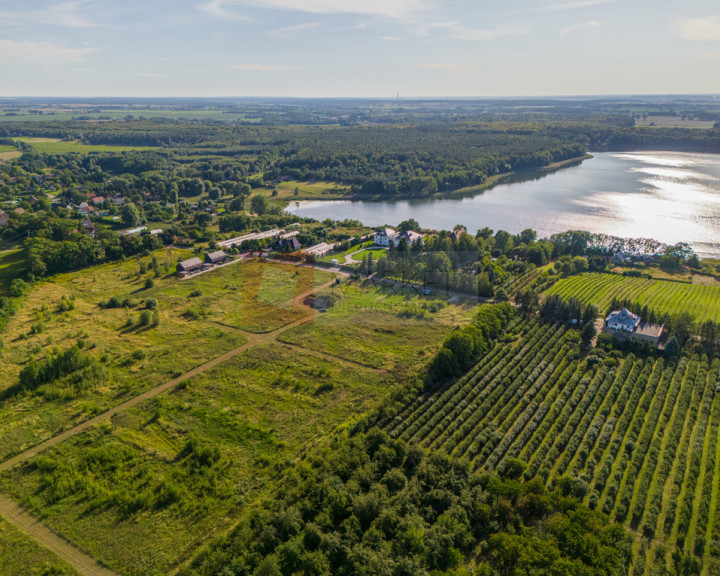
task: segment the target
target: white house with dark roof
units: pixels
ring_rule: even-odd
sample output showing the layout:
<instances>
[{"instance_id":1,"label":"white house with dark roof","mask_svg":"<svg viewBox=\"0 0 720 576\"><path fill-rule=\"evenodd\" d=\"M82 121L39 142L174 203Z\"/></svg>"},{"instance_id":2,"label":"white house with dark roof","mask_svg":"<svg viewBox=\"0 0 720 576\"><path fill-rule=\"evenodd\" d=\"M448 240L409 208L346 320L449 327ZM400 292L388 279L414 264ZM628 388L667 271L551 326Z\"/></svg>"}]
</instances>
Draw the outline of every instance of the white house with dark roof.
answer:
<instances>
[{"instance_id":1,"label":"white house with dark roof","mask_svg":"<svg viewBox=\"0 0 720 576\"><path fill-rule=\"evenodd\" d=\"M623 341L629 339L641 342L646 342L651 344L657 346L662 338L664 333L664 325L643 322L641 317L624 308L624 309L610 313L606 319L606 329L617 339Z\"/></svg>"},{"instance_id":2,"label":"white house with dark roof","mask_svg":"<svg viewBox=\"0 0 720 576\"><path fill-rule=\"evenodd\" d=\"M375 233L374 242L378 245L386 247L390 246L391 242L395 242L395 240L401 235L396 231L389 228L383 228Z\"/></svg>"},{"instance_id":3,"label":"white house with dark roof","mask_svg":"<svg viewBox=\"0 0 720 576\"><path fill-rule=\"evenodd\" d=\"M633 332L637 329L641 322L641 317L624 308L622 310L611 312L606 319L607 326L613 330L619 330L629 332Z\"/></svg>"}]
</instances>

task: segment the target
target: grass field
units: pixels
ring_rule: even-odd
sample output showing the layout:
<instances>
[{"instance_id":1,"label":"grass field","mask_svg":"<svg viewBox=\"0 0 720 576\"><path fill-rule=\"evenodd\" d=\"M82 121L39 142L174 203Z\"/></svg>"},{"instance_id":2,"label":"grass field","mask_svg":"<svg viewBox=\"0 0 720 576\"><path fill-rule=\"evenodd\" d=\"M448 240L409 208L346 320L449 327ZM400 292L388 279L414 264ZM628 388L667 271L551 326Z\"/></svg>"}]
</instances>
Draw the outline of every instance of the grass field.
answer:
<instances>
[{"instance_id":1,"label":"grass field","mask_svg":"<svg viewBox=\"0 0 720 576\"><path fill-rule=\"evenodd\" d=\"M18 151L16 147L12 146L4 145L0 145L0 161L5 160L10 160L20 156L21 152Z\"/></svg>"},{"instance_id":2,"label":"grass field","mask_svg":"<svg viewBox=\"0 0 720 576\"><path fill-rule=\"evenodd\" d=\"M0 253L0 296L9 296L9 288L12 280L19 277L24 269L24 258L21 250L15 250Z\"/></svg>"},{"instance_id":3,"label":"grass field","mask_svg":"<svg viewBox=\"0 0 720 576\"><path fill-rule=\"evenodd\" d=\"M472 306L447 306L434 313L422 308L423 304L429 305L440 300L415 298L399 294L389 294L378 288L362 288L356 285L341 285L320 293L329 303L326 313L320 314L312 324L299 326L288 331L280 337L284 341L345 358L380 369L392 369L402 365L419 365L429 359L440 342L459 324L463 324L469 320L473 310Z\"/></svg>"},{"instance_id":4,"label":"grass field","mask_svg":"<svg viewBox=\"0 0 720 576\"><path fill-rule=\"evenodd\" d=\"M524 326L521 339L496 345L477 366L452 385L433 394L422 395L402 408L384 425L391 435L429 449L440 450L467 460L475 469L501 469L511 456L528 462L525 478L538 478L547 483L566 474L583 482L586 502L639 534L634 576L662 574L675 547L704 561L704 574L720 574L720 458L718 436L720 425L720 396L715 392L720 375L720 360L697 355L684 356L674 363L664 359L627 357L600 362L579 356L576 331L532 320Z\"/></svg>"},{"instance_id":5,"label":"grass field","mask_svg":"<svg viewBox=\"0 0 720 576\"><path fill-rule=\"evenodd\" d=\"M349 193L350 187L332 182L310 182L289 181L279 183L275 188L279 193L272 197L272 189L262 189L258 190L274 201L279 201L284 203L296 201L315 200L326 200L346 198L350 197ZM296 187L298 190L298 196L294 195Z\"/></svg>"},{"instance_id":6,"label":"grass field","mask_svg":"<svg viewBox=\"0 0 720 576\"><path fill-rule=\"evenodd\" d=\"M75 570L58 559L51 553L34 542L31 538L0 519L0 574L18 576L80 576Z\"/></svg>"},{"instance_id":7,"label":"grass field","mask_svg":"<svg viewBox=\"0 0 720 576\"><path fill-rule=\"evenodd\" d=\"M265 263L252 260L225 267L217 271L179 282L161 289L162 296L180 307L184 305L211 320L227 326L255 333L267 332L305 316L304 311L291 306L291 299L335 278L331 273L310 268L274 263ZM200 294L191 298L189 294L199 292Z\"/></svg>"},{"instance_id":8,"label":"grass field","mask_svg":"<svg viewBox=\"0 0 720 576\"><path fill-rule=\"evenodd\" d=\"M18 139L30 145L36 150L41 153L50 154L62 154L70 152L86 153L97 152L110 152L114 153L141 150L152 150L155 148L149 147L117 146L111 145L88 145L77 142L69 142L58 139L42 138L20 138Z\"/></svg>"},{"instance_id":9,"label":"grass field","mask_svg":"<svg viewBox=\"0 0 720 576\"><path fill-rule=\"evenodd\" d=\"M245 343L247 339L238 329L254 332L265 332L300 318L307 313L289 305L294 296L332 279L330 274L287 265L252 262L232 265L182 282L172 276L155 278L153 288L144 289L146 278L153 276L150 257L143 260L99 266L86 271L58 276L33 288L22 308L11 320L3 337L4 346L0 376L0 394L11 394L0 403L0 461L151 387L156 386ZM101 363L103 372L102 383L81 392L68 381L43 385L33 394L12 394L8 391L17 383L20 372L31 358L42 362L55 349L62 351L80 343L88 355ZM157 299L160 323L157 327L138 325L145 298ZM166 251L155 255L160 265L173 269L177 258L188 255L181 251ZM112 297L129 301L130 308L101 309L98 305ZM73 311L60 311L61 299L75 297ZM127 326L128 318L132 318L133 326ZM147 271L140 275L141 264Z\"/></svg>"},{"instance_id":10,"label":"grass field","mask_svg":"<svg viewBox=\"0 0 720 576\"><path fill-rule=\"evenodd\" d=\"M714 285L692 284L641 278L632 278L615 275L592 273L587 273L564 279L559 281L547 291L545 295L557 295L563 298L575 297L586 303L596 304L602 312L606 311L613 298L630 299L661 313L675 314L688 311L699 322L710 320L720 322L720 286Z\"/></svg>"},{"instance_id":11,"label":"grass field","mask_svg":"<svg viewBox=\"0 0 720 576\"><path fill-rule=\"evenodd\" d=\"M389 390L384 375L356 366L322 359L276 344L253 349L173 390L114 418L111 423L62 444L1 478L2 491L11 494L67 539L125 575L167 574L179 563L192 557L198 546L229 528L243 511L246 504L262 493L270 493L277 474L305 449L344 422L376 406ZM194 451L187 447L191 437L197 442Z\"/></svg>"}]
</instances>

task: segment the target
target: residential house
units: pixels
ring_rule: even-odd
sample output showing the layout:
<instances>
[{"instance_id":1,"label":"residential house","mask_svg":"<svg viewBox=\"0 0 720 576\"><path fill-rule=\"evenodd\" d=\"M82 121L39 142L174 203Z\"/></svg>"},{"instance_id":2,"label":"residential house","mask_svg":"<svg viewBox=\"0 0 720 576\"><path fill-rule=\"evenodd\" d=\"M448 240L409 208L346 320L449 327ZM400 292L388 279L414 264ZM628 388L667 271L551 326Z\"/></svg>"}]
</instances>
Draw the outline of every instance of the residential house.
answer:
<instances>
[{"instance_id":1,"label":"residential house","mask_svg":"<svg viewBox=\"0 0 720 576\"><path fill-rule=\"evenodd\" d=\"M623 341L629 339L641 342L647 342L657 347L664 333L664 325L643 322L641 317L625 309L618 311L614 311L609 314L605 321L605 329L617 339Z\"/></svg>"},{"instance_id":2,"label":"residential house","mask_svg":"<svg viewBox=\"0 0 720 576\"><path fill-rule=\"evenodd\" d=\"M408 230L397 237L394 241L395 245L399 244L401 240L405 239L409 245L412 245L419 242L421 245L423 242L423 235L412 230Z\"/></svg>"},{"instance_id":3,"label":"residential house","mask_svg":"<svg viewBox=\"0 0 720 576\"><path fill-rule=\"evenodd\" d=\"M86 202L81 202L78 207L78 211L82 214L90 214L95 210Z\"/></svg>"},{"instance_id":4,"label":"residential house","mask_svg":"<svg viewBox=\"0 0 720 576\"><path fill-rule=\"evenodd\" d=\"M96 231L94 225L91 220L87 219L85 219L81 221L81 223L82 229L89 235L92 237L96 237Z\"/></svg>"},{"instance_id":5,"label":"residential house","mask_svg":"<svg viewBox=\"0 0 720 576\"><path fill-rule=\"evenodd\" d=\"M177 268L177 272L179 276L183 277L189 274L197 271L203 269L203 262L199 257L195 257L178 263Z\"/></svg>"},{"instance_id":6,"label":"residential house","mask_svg":"<svg viewBox=\"0 0 720 576\"><path fill-rule=\"evenodd\" d=\"M375 233L374 240L375 244L382 246L389 247L392 241L393 243L399 235L398 231L388 228L383 228Z\"/></svg>"},{"instance_id":7,"label":"residential house","mask_svg":"<svg viewBox=\"0 0 720 576\"><path fill-rule=\"evenodd\" d=\"M217 265L217 264L221 263L229 257L224 251L220 250L221 251L216 251L209 253L205 256L205 264Z\"/></svg>"},{"instance_id":8,"label":"residential house","mask_svg":"<svg viewBox=\"0 0 720 576\"><path fill-rule=\"evenodd\" d=\"M13 210L15 213L21 215L26 213L26 211L24 208L18 207Z\"/></svg>"},{"instance_id":9,"label":"residential house","mask_svg":"<svg viewBox=\"0 0 720 576\"><path fill-rule=\"evenodd\" d=\"M301 244L295 236L292 236L287 238L281 238L278 244L279 250L285 252L295 252L301 250Z\"/></svg>"},{"instance_id":10,"label":"residential house","mask_svg":"<svg viewBox=\"0 0 720 576\"><path fill-rule=\"evenodd\" d=\"M466 228L461 226L460 226L456 228L455 228L451 234L456 241L459 241L463 234L467 232Z\"/></svg>"},{"instance_id":11,"label":"residential house","mask_svg":"<svg viewBox=\"0 0 720 576\"><path fill-rule=\"evenodd\" d=\"M91 199L94 205L104 204L105 200L104 196L96 196Z\"/></svg>"},{"instance_id":12,"label":"residential house","mask_svg":"<svg viewBox=\"0 0 720 576\"><path fill-rule=\"evenodd\" d=\"M606 319L606 323L609 329L628 332L634 332L641 323L641 317L624 308L619 311L613 311Z\"/></svg>"}]
</instances>

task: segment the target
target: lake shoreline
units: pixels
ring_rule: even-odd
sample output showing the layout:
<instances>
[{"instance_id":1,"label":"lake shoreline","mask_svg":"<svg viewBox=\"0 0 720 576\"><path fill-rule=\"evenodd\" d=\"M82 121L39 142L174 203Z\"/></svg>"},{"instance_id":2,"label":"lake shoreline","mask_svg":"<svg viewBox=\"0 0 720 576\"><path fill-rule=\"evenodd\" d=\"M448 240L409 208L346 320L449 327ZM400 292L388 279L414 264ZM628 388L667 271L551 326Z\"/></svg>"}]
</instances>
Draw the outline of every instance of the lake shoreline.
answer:
<instances>
[{"instance_id":1,"label":"lake shoreline","mask_svg":"<svg viewBox=\"0 0 720 576\"><path fill-rule=\"evenodd\" d=\"M357 220L370 227L397 226L399 222L412 218L424 229L450 229L459 224L473 231L484 227L516 233L526 228L534 229L541 238L571 229L627 238L652 238L669 245L687 241L700 257L720 257L720 166L715 155L674 152L595 152L591 160L579 159L541 170L520 173L485 183L484 190L476 187L458 193L422 198L391 198L380 202L354 199L300 202L287 208L289 213L318 220Z\"/></svg>"},{"instance_id":2,"label":"lake shoreline","mask_svg":"<svg viewBox=\"0 0 720 576\"><path fill-rule=\"evenodd\" d=\"M284 208L295 203L340 201L363 202L375 202L379 203L397 201L455 198L466 197L481 193L510 181L517 182L533 178L533 175L546 175L562 169L579 165L584 161L593 158L592 154L587 153L581 156L550 164L544 167L518 170L498 174L490 177L483 183L450 191L437 192L433 194L425 196L397 195L389 197L384 196L344 193L329 193L322 198L304 196L301 192L295 199L284 199L278 203Z\"/></svg>"}]
</instances>

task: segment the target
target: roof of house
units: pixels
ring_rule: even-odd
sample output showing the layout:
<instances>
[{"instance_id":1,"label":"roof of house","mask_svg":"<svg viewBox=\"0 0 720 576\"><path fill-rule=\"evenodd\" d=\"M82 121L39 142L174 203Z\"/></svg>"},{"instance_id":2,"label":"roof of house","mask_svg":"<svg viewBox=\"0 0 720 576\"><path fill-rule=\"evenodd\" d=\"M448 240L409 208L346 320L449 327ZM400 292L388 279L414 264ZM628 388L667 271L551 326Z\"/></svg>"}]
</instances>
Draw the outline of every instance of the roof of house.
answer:
<instances>
[{"instance_id":1,"label":"roof of house","mask_svg":"<svg viewBox=\"0 0 720 576\"><path fill-rule=\"evenodd\" d=\"M659 338L661 336L664 329L664 324L641 323L635 333L638 335L655 338Z\"/></svg>"},{"instance_id":2,"label":"roof of house","mask_svg":"<svg viewBox=\"0 0 720 576\"><path fill-rule=\"evenodd\" d=\"M227 256L225 252L221 250L222 251L215 251L207 254L207 258L212 261L218 261L223 259L227 257Z\"/></svg>"},{"instance_id":3,"label":"roof of house","mask_svg":"<svg viewBox=\"0 0 720 576\"><path fill-rule=\"evenodd\" d=\"M187 269L190 268L202 266L203 262L197 257L196 257L180 262L178 265L179 268Z\"/></svg>"},{"instance_id":4,"label":"roof of house","mask_svg":"<svg viewBox=\"0 0 720 576\"><path fill-rule=\"evenodd\" d=\"M402 235L411 243L413 243L423 238L423 235L419 233L412 230L408 230Z\"/></svg>"},{"instance_id":5,"label":"roof of house","mask_svg":"<svg viewBox=\"0 0 720 576\"><path fill-rule=\"evenodd\" d=\"M383 235L388 237L391 238L398 236L399 234L398 232L392 229L388 228L384 228L376 232L376 235Z\"/></svg>"},{"instance_id":6,"label":"roof of house","mask_svg":"<svg viewBox=\"0 0 720 576\"><path fill-rule=\"evenodd\" d=\"M623 310L617 311L613 311L606 319L606 323L612 323L636 327L640 324L641 320L640 316L634 314L625 308L621 309Z\"/></svg>"},{"instance_id":7,"label":"roof of house","mask_svg":"<svg viewBox=\"0 0 720 576\"><path fill-rule=\"evenodd\" d=\"M463 234L467 232L466 228L464 227L460 227L454 230L453 229L452 235L456 238L454 239L459 240L462 235Z\"/></svg>"},{"instance_id":8,"label":"roof of house","mask_svg":"<svg viewBox=\"0 0 720 576\"><path fill-rule=\"evenodd\" d=\"M97 197L93 197L92 200L95 203L100 203L104 202L105 198L102 196L95 196Z\"/></svg>"},{"instance_id":9,"label":"roof of house","mask_svg":"<svg viewBox=\"0 0 720 576\"><path fill-rule=\"evenodd\" d=\"M282 246L288 248L292 250L298 250L301 248L301 244L296 237L291 237L289 238L284 238L281 240Z\"/></svg>"},{"instance_id":10,"label":"roof of house","mask_svg":"<svg viewBox=\"0 0 720 576\"><path fill-rule=\"evenodd\" d=\"M90 228L94 227L92 221L91 221L88 219L84 219L81 223L84 227L89 228Z\"/></svg>"},{"instance_id":11,"label":"roof of house","mask_svg":"<svg viewBox=\"0 0 720 576\"><path fill-rule=\"evenodd\" d=\"M19 208L14 209L14 213L15 212L19 214L23 214L27 211L21 207L17 207Z\"/></svg>"}]
</instances>

